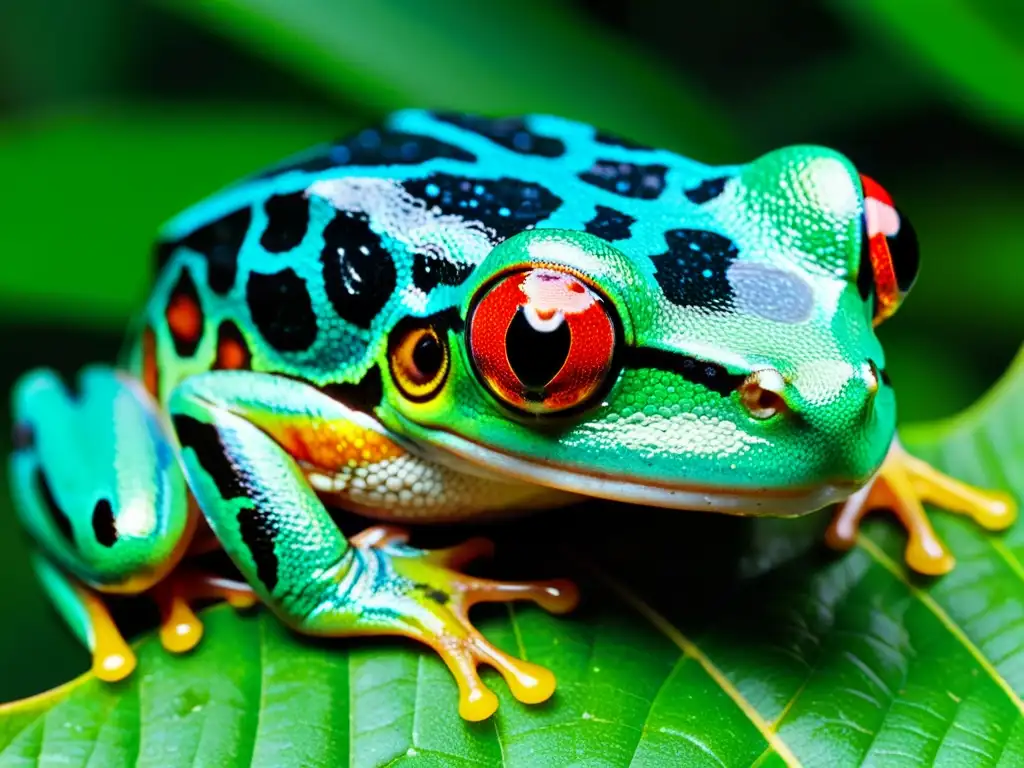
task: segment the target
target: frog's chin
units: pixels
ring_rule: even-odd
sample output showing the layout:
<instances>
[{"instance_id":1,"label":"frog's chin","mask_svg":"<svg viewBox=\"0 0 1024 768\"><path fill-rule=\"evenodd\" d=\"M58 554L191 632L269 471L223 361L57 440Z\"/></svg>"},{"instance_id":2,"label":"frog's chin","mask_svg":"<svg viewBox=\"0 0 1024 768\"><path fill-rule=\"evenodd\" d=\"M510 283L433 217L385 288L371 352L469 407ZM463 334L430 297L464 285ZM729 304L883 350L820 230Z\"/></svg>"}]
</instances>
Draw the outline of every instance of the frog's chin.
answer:
<instances>
[{"instance_id":1,"label":"frog's chin","mask_svg":"<svg viewBox=\"0 0 1024 768\"><path fill-rule=\"evenodd\" d=\"M451 434L442 433L433 437L432 446L441 450L431 451L430 458L459 471L507 482L511 480L543 486L576 495L649 506L752 516L800 516L845 499L854 493L863 483L830 483L807 487L782 488L730 487L649 481L640 482L610 473L584 473L570 468L525 459L480 445Z\"/></svg>"}]
</instances>

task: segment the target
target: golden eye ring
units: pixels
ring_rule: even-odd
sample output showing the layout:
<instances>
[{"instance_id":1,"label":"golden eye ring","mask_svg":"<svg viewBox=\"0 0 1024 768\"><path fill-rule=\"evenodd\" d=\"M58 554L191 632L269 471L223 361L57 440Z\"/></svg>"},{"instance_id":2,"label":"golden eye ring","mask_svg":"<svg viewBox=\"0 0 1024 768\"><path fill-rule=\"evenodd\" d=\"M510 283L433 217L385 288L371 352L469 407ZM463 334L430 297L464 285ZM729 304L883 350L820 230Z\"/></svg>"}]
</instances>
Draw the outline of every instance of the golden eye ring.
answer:
<instances>
[{"instance_id":1,"label":"golden eye ring","mask_svg":"<svg viewBox=\"0 0 1024 768\"><path fill-rule=\"evenodd\" d=\"M389 347L389 365L392 378L402 395L412 402L424 402L434 397L443 387L450 368L450 355L446 338L432 325L404 323L392 332Z\"/></svg>"}]
</instances>

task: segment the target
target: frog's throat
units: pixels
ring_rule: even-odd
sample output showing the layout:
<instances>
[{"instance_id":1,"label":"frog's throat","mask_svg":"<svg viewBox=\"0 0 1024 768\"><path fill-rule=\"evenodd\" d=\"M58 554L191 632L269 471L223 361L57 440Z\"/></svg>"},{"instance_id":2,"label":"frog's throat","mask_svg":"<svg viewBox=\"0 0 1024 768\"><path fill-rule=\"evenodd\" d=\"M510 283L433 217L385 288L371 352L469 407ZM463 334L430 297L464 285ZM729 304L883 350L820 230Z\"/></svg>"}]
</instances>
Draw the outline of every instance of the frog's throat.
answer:
<instances>
[{"instance_id":1,"label":"frog's throat","mask_svg":"<svg viewBox=\"0 0 1024 768\"><path fill-rule=\"evenodd\" d=\"M825 483L810 487L778 488L732 487L660 482L652 480L637 481L609 473L583 472L535 460L528 460L487 447L448 432L432 432L429 447L417 439L414 450L425 457L461 472L506 481L513 480L551 488L582 496L649 506L750 516L769 516L790 517L803 515L846 499L864 483ZM412 423L399 416L399 420L411 427Z\"/></svg>"}]
</instances>

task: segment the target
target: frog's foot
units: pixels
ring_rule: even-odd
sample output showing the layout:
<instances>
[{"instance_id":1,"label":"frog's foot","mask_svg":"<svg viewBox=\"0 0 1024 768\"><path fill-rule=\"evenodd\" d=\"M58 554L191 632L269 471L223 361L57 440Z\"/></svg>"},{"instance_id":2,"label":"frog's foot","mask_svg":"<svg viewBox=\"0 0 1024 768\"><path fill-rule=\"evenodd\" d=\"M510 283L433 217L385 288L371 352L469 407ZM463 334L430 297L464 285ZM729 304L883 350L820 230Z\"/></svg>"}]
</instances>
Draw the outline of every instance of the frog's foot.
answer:
<instances>
[{"instance_id":1,"label":"frog's foot","mask_svg":"<svg viewBox=\"0 0 1024 768\"><path fill-rule=\"evenodd\" d=\"M117 682L129 676L135 668L137 663L136 657L114 622L106 605L100 596L88 588L75 586L79 600L86 614L89 627L89 645L93 656L92 671L97 678L107 682Z\"/></svg>"},{"instance_id":2,"label":"frog's foot","mask_svg":"<svg viewBox=\"0 0 1024 768\"><path fill-rule=\"evenodd\" d=\"M479 663L489 664L503 676L514 696L523 703L540 703L549 698L555 690L555 676L546 668L509 655L494 646L473 626L468 617L468 610L477 603L531 600L554 613L566 613L578 603L578 591L573 583L563 580L540 582L502 582L469 576L451 569L492 552L493 547L488 540L477 538L447 549L427 551L405 546L407 535L399 528L379 526L367 530L352 539L352 543L360 550L376 550L390 555L390 567L410 588L398 590L393 607L402 617L389 631L419 640L437 651L456 679L460 694L459 712L466 720L479 721L493 714L498 704L496 695L483 684L477 670Z\"/></svg>"},{"instance_id":3,"label":"frog's foot","mask_svg":"<svg viewBox=\"0 0 1024 768\"><path fill-rule=\"evenodd\" d=\"M75 635L89 650L92 656L92 671L97 678L107 682L116 682L129 676L136 667L136 657L117 627L101 594L60 569L44 556L34 553L32 557L32 563L43 587L57 609Z\"/></svg>"},{"instance_id":4,"label":"frog's foot","mask_svg":"<svg viewBox=\"0 0 1024 768\"><path fill-rule=\"evenodd\" d=\"M877 508L891 508L908 532L905 560L912 569L925 575L940 575L948 572L955 566L955 559L935 533L921 502L929 502L953 512L967 516L987 530L1004 530L1016 520L1016 505L1009 495L999 492L982 491L943 474L923 461L911 456L895 439L883 465L871 483L849 498L838 511L826 535L827 544L838 549L849 549L857 542L861 520L867 513Z\"/></svg>"},{"instance_id":5,"label":"frog's foot","mask_svg":"<svg viewBox=\"0 0 1024 768\"><path fill-rule=\"evenodd\" d=\"M178 569L153 588L151 595L158 606L161 614L160 638L164 649L174 653L184 653L194 648L203 636L203 624L190 606L194 601L210 599L221 599L238 609L250 608L258 601L255 594L247 584L185 569Z\"/></svg>"}]
</instances>

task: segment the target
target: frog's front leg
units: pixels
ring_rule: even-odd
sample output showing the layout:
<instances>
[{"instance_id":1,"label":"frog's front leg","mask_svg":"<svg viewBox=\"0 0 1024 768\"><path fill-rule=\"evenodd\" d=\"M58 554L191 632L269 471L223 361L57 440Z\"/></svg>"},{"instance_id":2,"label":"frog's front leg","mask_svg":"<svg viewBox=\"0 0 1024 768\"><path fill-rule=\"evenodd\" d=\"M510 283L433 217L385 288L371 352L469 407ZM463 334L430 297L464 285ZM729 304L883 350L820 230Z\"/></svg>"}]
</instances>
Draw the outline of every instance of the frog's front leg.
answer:
<instances>
[{"instance_id":1,"label":"frog's front leg","mask_svg":"<svg viewBox=\"0 0 1024 768\"><path fill-rule=\"evenodd\" d=\"M481 683L476 667L481 661L497 668L519 700L531 703L546 700L554 690L554 678L548 670L505 654L488 642L470 622L466 613L476 602L530 599L557 613L573 608L577 592L568 582L506 583L469 577L452 569L488 548L478 539L448 550L430 552L407 547L405 533L395 528L377 526L347 541L308 481L304 468L324 473L343 467L369 466L404 453L375 420L347 408L311 386L289 378L244 371L216 371L189 378L172 393L170 409L190 487L224 548L264 601L290 626L303 633L327 636L362 635L404 635L433 646L451 670L460 688L460 713L468 720L486 719L497 707L497 697Z\"/></svg>"},{"instance_id":2,"label":"frog's front leg","mask_svg":"<svg viewBox=\"0 0 1024 768\"><path fill-rule=\"evenodd\" d=\"M870 483L852 496L840 507L826 535L827 542L836 549L847 549L855 545L863 517L870 511L881 508L892 509L909 534L904 559L912 569L925 575L940 575L948 572L955 566L955 559L934 531L921 502L929 502L955 513L963 514L988 530L1004 530L1015 522L1017 511L1014 501L1008 494L981 490L965 484L938 471L925 462L912 456L895 439L880 470Z\"/></svg>"},{"instance_id":3,"label":"frog's front leg","mask_svg":"<svg viewBox=\"0 0 1024 768\"><path fill-rule=\"evenodd\" d=\"M186 601L203 597L225 597L244 602L245 585L224 585L202 574L174 569L187 549L197 515L190 510L186 484L157 404L130 375L107 367L87 367L70 390L52 370L32 371L19 381L13 393L14 441L10 473L16 510L40 549L34 566L49 597L77 636L92 651L94 672L103 680L118 680L131 673L136 661L108 613L101 593L133 594L148 591L160 605L164 618L160 634L166 648L180 652L195 646L203 630Z\"/></svg>"}]
</instances>

